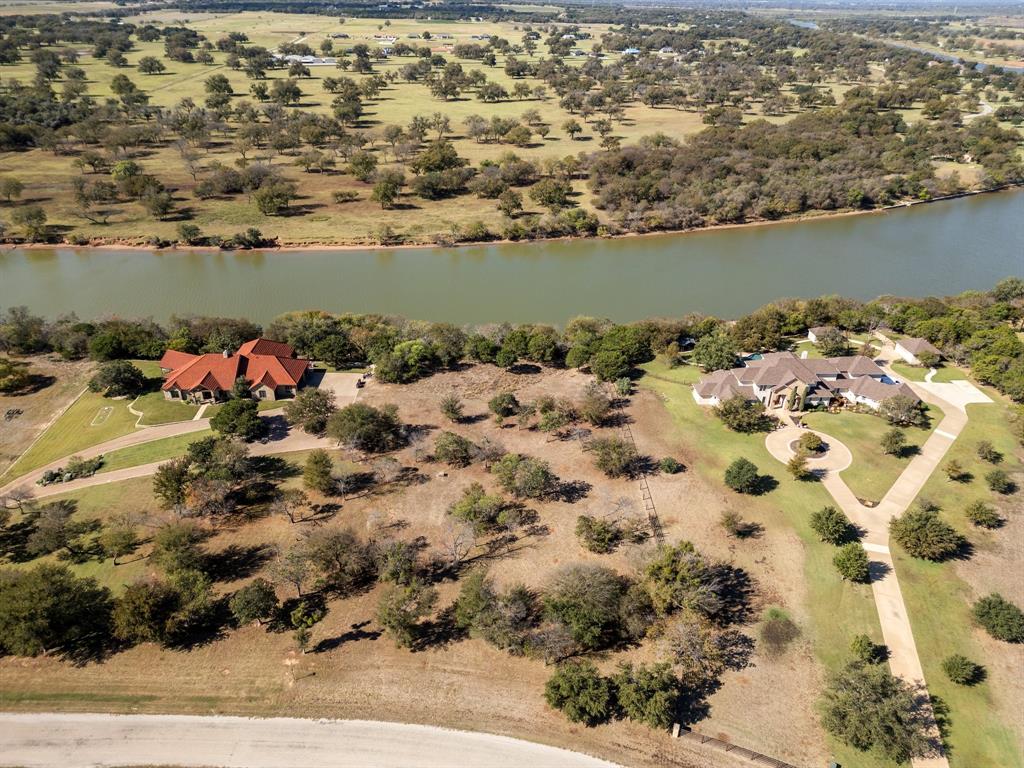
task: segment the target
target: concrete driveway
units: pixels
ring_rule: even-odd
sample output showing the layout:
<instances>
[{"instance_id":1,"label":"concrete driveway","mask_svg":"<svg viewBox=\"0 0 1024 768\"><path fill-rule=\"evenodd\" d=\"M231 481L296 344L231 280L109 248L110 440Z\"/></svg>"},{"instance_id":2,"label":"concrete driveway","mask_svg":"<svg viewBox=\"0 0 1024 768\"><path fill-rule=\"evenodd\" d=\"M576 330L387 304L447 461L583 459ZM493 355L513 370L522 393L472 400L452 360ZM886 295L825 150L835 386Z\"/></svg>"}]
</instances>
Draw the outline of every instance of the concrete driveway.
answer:
<instances>
[{"instance_id":1,"label":"concrete driveway","mask_svg":"<svg viewBox=\"0 0 1024 768\"><path fill-rule=\"evenodd\" d=\"M326 372L321 375L319 382L315 385L320 389L332 391L335 395L336 405L340 408L355 402L359 392L356 384L363 374L344 372Z\"/></svg>"},{"instance_id":2,"label":"concrete driveway","mask_svg":"<svg viewBox=\"0 0 1024 768\"><path fill-rule=\"evenodd\" d=\"M426 726L384 722L155 715L41 714L0 714L0 765L33 768L65 768L69 766L163 765L228 768L448 768L459 765L469 768L614 768L614 764L574 752L507 737Z\"/></svg>"}]
</instances>

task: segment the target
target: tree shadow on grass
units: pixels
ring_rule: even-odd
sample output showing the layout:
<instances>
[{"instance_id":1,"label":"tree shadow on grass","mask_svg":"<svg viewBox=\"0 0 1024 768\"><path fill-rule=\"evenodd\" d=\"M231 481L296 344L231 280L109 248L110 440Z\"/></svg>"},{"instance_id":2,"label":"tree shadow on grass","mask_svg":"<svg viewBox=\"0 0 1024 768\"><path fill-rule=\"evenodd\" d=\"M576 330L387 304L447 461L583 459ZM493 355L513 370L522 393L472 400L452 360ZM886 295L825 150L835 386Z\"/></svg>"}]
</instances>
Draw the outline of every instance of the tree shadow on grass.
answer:
<instances>
[{"instance_id":1,"label":"tree shadow on grass","mask_svg":"<svg viewBox=\"0 0 1024 768\"><path fill-rule=\"evenodd\" d=\"M217 552L208 553L204 559L203 569L212 581L232 581L250 576L269 561L273 557L275 552L272 546L265 544L249 546L243 546L232 544Z\"/></svg>"},{"instance_id":2,"label":"tree shadow on grass","mask_svg":"<svg viewBox=\"0 0 1024 768\"><path fill-rule=\"evenodd\" d=\"M338 636L321 640L312 650L313 653L322 653L334 650L349 643L365 640L373 641L379 639L383 633L379 630L368 630L364 629L370 624L370 620L350 624L350 629Z\"/></svg>"}]
</instances>

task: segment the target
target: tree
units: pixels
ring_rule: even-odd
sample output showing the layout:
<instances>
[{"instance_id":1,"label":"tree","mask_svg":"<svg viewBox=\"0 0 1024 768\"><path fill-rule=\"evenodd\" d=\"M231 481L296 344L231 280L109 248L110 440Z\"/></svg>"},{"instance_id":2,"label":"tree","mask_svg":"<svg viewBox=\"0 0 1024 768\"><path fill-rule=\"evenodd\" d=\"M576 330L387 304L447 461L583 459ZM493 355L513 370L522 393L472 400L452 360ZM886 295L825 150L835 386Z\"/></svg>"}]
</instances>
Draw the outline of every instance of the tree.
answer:
<instances>
[{"instance_id":1,"label":"tree","mask_svg":"<svg viewBox=\"0 0 1024 768\"><path fill-rule=\"evenodd\" d=\"M7 394L15 393L25 389L32 380L29 363L16 361L6 357L0 357L0 393Z\"/></svg>"},{"instance_id":2,"label":"tree","mask_svg":"<svg viewBox=\"0 0 1024 768\"><path fill-rule=\"evenodd\" d=\"M325 434L328 419L337 409L335 403L335 396L333 391L319 388L308 387L299 391L294 398L285 404L284 409L285 417L291 425L300 427L306 434L319 435Z\"/></svg>"},{"instance_id":3,"label":"tree","mask_svg":"<svg viewBox=\"0 0 1024 768\"><path fill-rule=\"evenodd\" d=\"M984 668L961 654L953 654L944 659L941 666L947 677L953 682L959 685L970 686L980 681L984 675Z\"/></svg>"},{"instance_id":4,"label":"tree","mask_svg":"<svg viewBox=\"0 0 1024 768\"><path fill-rule=\"evenodd\" d=\"M223 435L236 436L248 442L267 436L269 429L268 424L259 417L258 404L255 400L246 397L232 399L222 405L210 421L210 427Z\"/></svg>"},{"instance_id":5,"label":"tree","mask_svg":"<svg viewBox=\"0 0 1024 768\"><path fill-rule=\"evenodd\" d=\"M625 353L619 350L609 349L597 351L591 358L589 364L591 372L602 382L615 381L629 375L633 368L633 364Z\"/></svg>"},{"instance_id":6,"label":"tree","mask_svg":"<svg viewBox=\"0 0 1024 768\"><path fill-rule=\"evenodd\" d=\"M619 605L625 589L623 581L613 570L602 566L590 564L565 566L556 573L544 594L543 602L545 615L548 619L565 627L576 645L582 650L594 650L608 646L619 635Z\"/></svg>"},{"instance_id":7,"label":"tree","mask_svg":"<svg viewBox=\"0 0 1024 768\"><path fill-rule=\"evenodd\" d=\"M901 456L905 450L906 446L906 435L904 431L895 427L887 431L883 436L881 440L881 446L884 453L895 456Z\"/></svg>"},{"instance_id":8,"label":"tree","mask_svg":"<svg viewBox=\"0 0 1024 768\"><path fill-rule=\"evenodd\" d=\"M337 489L337 483L333 475L333 463L327 451L323 449L313 449L308 456L303 467L303 482L306 487L326 495L332 495Z\"/></svg>"},{"instance_id":9,"label":"tree","mask_svg":"<svg viewBox=\"0 0 1024 768\"><path fill-rule=\"evenodd\" d=\"M680 691L680 684L667 663L655 664L649 667L640 663L635 668L630 662L619 665L619 671L613 678L614 687L618 704L625 716L636 722L641 722L655 729L667 729L673 720Z\"/></svg>"},{"instance_id":10,"label":"tree","mask_svg":"<svg viewBox=\"0 0 1024 768\"><path fill-rule=\"evenodd\" d=\"M712 410L730 430L743 433L766 432L775 428L776 420L767 414L762 404L757 401L751 401L742 395L738 394L723 401Z\"/></svg>"},{"instance_id":11,"label":"tree","mask_svg":"<svg viewBox=\"0 0 1024 768\"><path fill-rule=\"evenodd\" d=\"M530 188L529 195L537 204L547 208L553 212L557 212L569 205L572 189L569 183L552 178L543 178Z\"/></svg>"},{"instance_id":12,"label":"tree","mask_svg":"<svg viewBox=\"0 0 1024 768\"><path fill-rule=\"evenodd\" d=\"M377 174L375 183L371 195L371 199L380 204L382 208L390 208L399 196L401 189L405 182L405 177L400 171L388 170Z\"/></svg>"},{"instance_id":13,"label":"tree","mask_svg":"<svg viewBox=\"0 0 1024 768\"><path fill-rule=\"evenodd\" d=\"M976 601L972 608L972 612L975 619L993 638L1007 642L1016 643L1024 643L1024 612L1015 605L1006 600L999 593L993 593Z\"/></svg>"},{"instance_id":14,"label":"tree","mask_svg":"<svg viewBox=\"0 0 1024 768\"><path fill-rule=\"evenodd\" d=\"M520 403L512 392L505 392L494 396L488 403L489 410L494 413L497 419L504 419L515 415L520 410Z\"/></svg>"},{"instance_id":15,"label":"tree","mask_svg":"<svg viewBox=\"0 0 1024 768\"><path fill-rule=\"evenodd\" d=\"M91 378L88 384L90 391L102 393L108 397L117 397L141 394L146 385L146 379L142 371L128 360L113 360L101 363L96 374Z\"/></svg>"},{"instance_id":16,"label":"tree","mask_svg":"<svg viewBox=\"0 0 1024 768\"><path fill-rule=\"evenodd\" d=\"M964 539L956 530L942 520L934 509L929 507L918 507L907 511L890 522L890 534L909 555L929 560L939 561L949 558L958 552L964 544Z\"/></svg>"},{"instance_id":17,"label":"tree","mask_svg":"<svg viewBox=\"0 0 1024 768\"><path fill-rule=\"evenodd\" d=\"M865 583L869 581L869 561L866 551L860 542L850 542L841 546L833 559L834 565L843 578L852 582Z\"/></svg>"},{"instance_id":18,"label":"tree","mask_svg":"<svg viewBox=\"0 0 1024 768\"><path fill-rule=\"evenodd\" d=\"M452 432L444 431L435 439L434 454L435 459L451 466L460 467L468 466L472 461L475 446L467 439Z\"/></svg>"},{"instance_id":19,"label":"tree","mask_svg":"<svg viewBox=\"0 0 1024 768\"><path fill-rule=\"evenodd\" d=\"M515 218L523 209L523 197L521 193L510 188L503 191L497 198L497 210L509 218Z\"/></svg>"},{"instance_id":20,"label":"tree","mask_svg":"<svg viewBox=\"0 0 1024 768\"><path fill-rule=\"evenodd\" d=\"M111 557L114 566L118 566L118 558L130 554L139 546L139 538L135 527L126 520L121 520L105 526L98 539L99 544L105 555Z\"/></svg>"},{"instance_id":21,"label":"tree","mask_svg":"<svg viewBox=\"0 0 1024 768\"><path fill-rule=\"evenodd\" d=\"M255 622L261 625L277 613L279 604L274 586L268 581L262 578L257 578L234 593L229 602L229 607L237 622L243 625Z\"/></svg>"},{"instance_id":22,"label":"tree","mask_svg":"<svg viewBox=\"0 0 1024 768\"><path fill-rule=\"evenodd\" d=\"M727 486L738 493L752 494L757 492L761 484L761 480L756 466L747 459L741 457L733 461L727 468L724 475L724 481Z\"/></svg>"},{"instance_id":23,"label":"tree","mask_svg":"<svg viewBox=\"0 0 1024 768\"><path fill-rule=\"evenodd\" d=\"M141 73L149 75L156 74L160 74L166 71L166 67L161 60L153 56L143 56L138 63L138 68Z\"/></svg>"},{"instance_id":24,"label":"tree","mask_svg":"<svg viewBox=\"0 0 1024 768\"><path fill-rule=\"evenodd\" d=\"M985 474L985 481L990 490L1003 495L1009 495L1015 490L1016 486L1003 469L994 469Z\"/></svg>"},{"instance_id":25,"label":"tree","mask_svg":"<svg viewBox=\"0 0 1024 768\"><path fill-rule=\"evenodd\" d=\"M11 214L11 220L13 224L21 229L26 239L31 242L37 242L44 239L47 233L47 215L41 207L33 204L19 208Z\"/></svg>"},{"instance_id":26,"label":"tree","mask_svg":"<svg viewBox=\"0 0 1024 768\"><path fill-rule=\"evenodd\" d=\"M46 563L25 569L0 568L0 651L19 656L33 656L53 652L72 657L89 653L109 634L112 603L109 590L99 586L93 578L78 578L66 567Z\"/></svg>"},{"instance_id":27,"label":"tree","mask_svg":"<svg viewBox=\"0 0 1024 768\"><path fill-rule=\"evenodd\" d=\"M20 198L24 188L24 184L19 180L13 177L0 177L0 195L10 204L14 198Z\"/></svg>"},{"instance_id":28,"label":"tree","mask_svg":"<svg viewBox=\"0 0 1024 768\"><path fill-rule=\"evenodd\" d=\"M856 660L864 664L875 664L879 663L885 659L884 650L884 646L879 646L867 634L860 634L855 636L851 642L850 649Z\"/></svg>"},{"instance_id":29,"label":"tree","mask_svg":"<svg viewBox=\"0 0 1024 768\"><path fill-rule=\"evenodd\" d=\"M447 514L456 519L471 526L476 534L487 533L497 526L502 512L507 506L504 499L499 495L488 495L481 483L473 483L463 490L462 496L448 507Z\"/></svg>"},{"instance_id":30,"label":"tree","mask_svg":"<svg viewBox=\"0 0 1024 768\"><path fill-rule=\"evenodd\" d=\"M264 215L278 215L288 207L297 194L295 185L289 182L279 181L269 181L262 185L252 194L252 198L260 212Z\"/></svg>"},{"instance_id":31,"label":"tree","mask_svg":"<svg viewBox=\"0 0 1024 768\"><path fill-rule=\"evenodd\" d=\"M190 462L189 457L180 457L158 466L154 475L153 484L153 491L161 506L167 509L181 508L185 505L188 486Z\"/></svg>"},{"instance_id":32,"label":"tree","mask_svg":"<svg viewBox=\"0 0 1024 768\"><path fill-rule=\"evenodd\" d=\"M841 545L848 542L853 536L853 527L849 519L843 512L832 506L827 506L812 513L809 522L811 528L822 541L835 545Z\"/></svg>"},{"instance_id":33,"label":"tree","mask_svg":"<svg viewBox=\"0 0 1024 768\"><path fill-rule=\"evenodd\" d=\"M350 530L334 528L319 528L306 535L303 552L308 564L315 568L321 574L325 586L344 596L359 587L369 583L377 572L377 565L371 547L360 541Z\"/></svg>"},{"instance_id":34,"label":"tree","mask_svg":"<svg viewBox=\"0 0 1024 768\"><path fill-rule=\"evenodd\" d=\"M991 464L997 464L1001 462L1003 457L1002 453L997 450L989 440L982 440L977 444L976 452L979 458Z\"/></svg>"},{"instance_id":35,"label":"tree","mask_svg":"<svg viewBox=\"0 0 1024 768\"><path fill-rule=\"evenodd\" d=\"M369 453L382 453L398 447L405 442L404 428L397 415L397 408L391 405L386 405L380 409L361 403L354 403L340 409L329 417L327 425L327 435L342 445Z\"/></svg>"},{"instance_id":36,"label":"tree","mask_svg":"<svg viewBox=\"0 0 1024 768\"><path fill-rule=\"evenodd\" d=\"M593 726L606 721L611 717L614 709L614 700L611 681L600 675L596 667L590 661L580 660L560 664L552 676L545 684L545 699L552 708L562 711L571 722L582 723L588 726Z\"/></svg>"},{"instance_id":37,"label":"tree","mask_svg":"<svg viewBox=\"0 0 1024 768\"><path fill-rule=\"evenodd\" d=\"M153 538L152 560L169 573L200 569L204 559L204 554L199 545L202 539L202 533L196 525L188 520L165 525L158 530Z\"/></svg>"},{"instance_id":38,"label":"tree","mask_svg":"<svg viewBox=\"0 0 1024 768\"><path fill-rule=\"evenodd\" d=\"M599 554L605 554L613 551L624 536L622 530L613 522L586 515L582 515L577 518L575 530L576 536L587 550Z\"/></svg>"},{"instance_id":39,"label":"tree","mask_svg":"<svg viewBox=\"0 0 1024 768\"><path fill-rule=\"evenodd\" d=\"M793 455L787 463L787 470L794 479L799 480L806 480L814 476L808 465L806 455L802 452L798 452Z\"/></svg>"},{"instance_id":40,"label":"tree","mask_svg":"<svg viewBox=\"0 0 1024 768\"><path fill-rule=\"evenodd\" d=\"M706 372L731 369L736 365L737 351L730 335L721 329L703 336L696 342L691 358L693 363L699 366Z\"/></svg>"},{"instance_id":41,"label":"tree","mask_svg":"<svg viewBox=\"0 0 1024 768\"><path fill-rule=\"evenodd\" d=\"M864 666L852 663L841 671L830 676L821 704L823 727L832 735L847 744L862 751L870 751L895 762L907 762L910 758L926 754L929 746L927 721L912 689L908 683L894 676L881 665Z\"/></svg>"},{"instance_id":42,"label":"tree","mask_svg":"<svg viewBox=\"0 0 1024 768\"><path fill-rule=\"evenodd\" d=\"M519 454L507 453L490 468L503 488L518 498L538 499L551 494L557 486L558 481L547 462Z\"/></svg>"},{"instance_id":43,"label":"tree","mask_svg":"<svg viewBox=\"0 0 1024 768\"><path fill-rule=\"evenodd\" d=\"M380 599L377 612L377 620L393 638L399 647L412 647L420 635L422 628L419 620L432 613L437 600L437 593L435 588L414 581L406 586L397 585L387 590Z\"/></svg>"},{"instance_id":44,"label":"tree","mask_svg":"<svg viewBox=\"0 0 1024 768\"><path fill-rule=\"evenodd\" d=\"M583 129L577 121L573 119L565 121L562 125L562 130L569 136L571 140L575 140L576 137L582 133Z\"/></svg>"},{"instance_id":45,"label":"tree","mask_svg":"<svg viewBox=\"0 0 1024 768\"><path fill-rule=\"evenodd\" d=\"M894 395L882 401L878 411L891 425L907 427L911 426L926 427L928 420L927 414L924 404L915 397L908 395Z\"/></svg>"},{"instance_id":46,"label":"tree","mask_svg":"<svg viewBox=\"0 0 1024 768\"><path fill-rule=\"evenodd\" d=\"M819 352L825 357L834 357L845 356L850 353L850 346L849 341L845 333L834 327L830 327L817 336L816 346Z\"/></svg>"}]
</instances>

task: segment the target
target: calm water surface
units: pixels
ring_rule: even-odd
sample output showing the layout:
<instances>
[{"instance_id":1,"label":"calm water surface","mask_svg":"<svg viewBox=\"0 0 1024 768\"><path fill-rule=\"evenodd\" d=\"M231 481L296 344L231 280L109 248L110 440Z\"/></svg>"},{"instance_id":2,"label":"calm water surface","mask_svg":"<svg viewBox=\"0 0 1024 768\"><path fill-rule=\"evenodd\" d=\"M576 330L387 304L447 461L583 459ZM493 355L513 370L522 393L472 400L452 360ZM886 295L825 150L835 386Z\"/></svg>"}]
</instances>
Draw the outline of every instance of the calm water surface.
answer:
<instances>
[{"instance_id":1,"label":"calm water surface","mask_svg":"<svg viewBox=\"0 0 1024 768\"><path fill-rule=\"evenodd\" d=\"M533 321L561 323L577 314L593 314L621 321L698 311L733 317L779 297L805 297L833 293L868 299L887 293L917 296L986 288L1008 275L1024 276L1024 191L1011 191L875 214L766 226L638 238L490 245L445 249L214 253L177 250L163 252L75 249L0 251L0 307L22 304L48 316L74 311L86 319L113 313L166 319L172 312L246 316L263 322L288 309L319 308L336 311L396 313L415 318L458 322Z\"/></svg>"}]
</instances>

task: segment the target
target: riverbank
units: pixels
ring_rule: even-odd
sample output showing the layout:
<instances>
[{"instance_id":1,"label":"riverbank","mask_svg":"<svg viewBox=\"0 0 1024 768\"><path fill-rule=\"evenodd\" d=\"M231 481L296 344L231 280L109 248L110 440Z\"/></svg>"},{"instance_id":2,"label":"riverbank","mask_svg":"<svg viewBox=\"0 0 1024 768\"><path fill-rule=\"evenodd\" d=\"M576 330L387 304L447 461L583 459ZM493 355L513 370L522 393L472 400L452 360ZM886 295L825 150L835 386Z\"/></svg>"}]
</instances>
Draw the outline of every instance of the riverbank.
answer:
<instances>
[{"instance_id":1,"label":"riverbank","mask_svg":"<svg viewBox=\"0 0 1024 768\"><path fill-rule=\"evenodd\" d=\"M16 250L49 250L57 248L68 248L85 251L92 250L115 251L147 251L157 253L184 251L200 253L235 253L254 252L295 253L321 251L380 251L446 249L492 245L522 245L532 243L551 243L596 240L617 240L638 238L673 237L692 234L798 224L806 222L885 213L933 203L950 201L1002 192L1024 189L1024 181L981 190L971 190L920 200L910 200L870 209L846 209L834 211L808 212L778 219L764 219L675 230L661 230L641 233L627 232L588 236L567 236L518 240L500 239L462 241L446 244L429 242L385 244L370 242L336 241L292 241L251 249L226 248L221 246L173 243L167 246L156 246L144 239L93 239L88 244L60 243L5 243L0 246L0 252Z\"/></svg>"}]
</instances>

